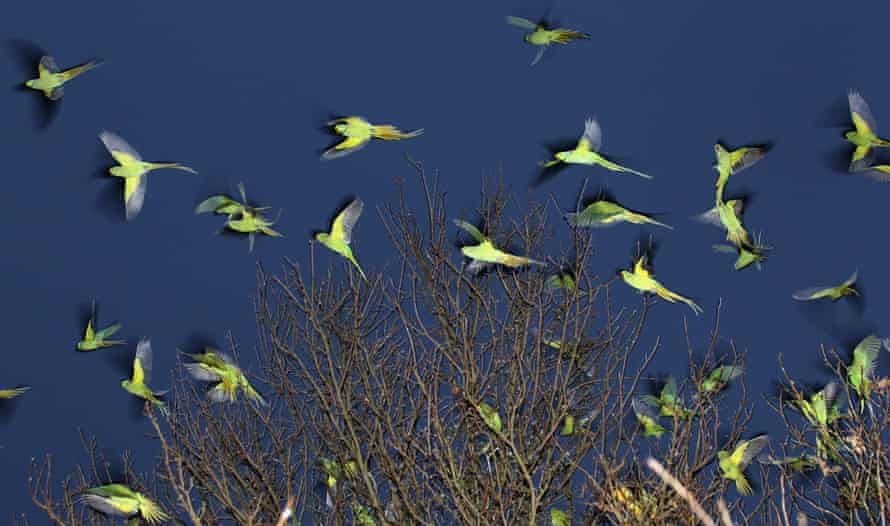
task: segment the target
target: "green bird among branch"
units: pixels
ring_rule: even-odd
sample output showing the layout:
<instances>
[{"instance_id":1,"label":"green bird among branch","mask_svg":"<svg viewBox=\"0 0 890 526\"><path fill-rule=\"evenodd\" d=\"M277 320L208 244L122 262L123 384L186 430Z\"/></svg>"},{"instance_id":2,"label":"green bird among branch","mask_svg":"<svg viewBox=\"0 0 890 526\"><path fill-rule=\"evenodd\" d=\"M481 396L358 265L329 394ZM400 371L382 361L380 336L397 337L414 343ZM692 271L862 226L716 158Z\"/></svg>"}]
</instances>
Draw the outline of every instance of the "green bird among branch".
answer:
<instances>
[{"instance_id":1,"label":"green bird among branch","mask_svg":"<svg viewBox=\"0 0 890 526\"><path fill-rule=\"evenodd\" d=\"M736 365L719 366L712 370L700 383L698 391L699 395L708 395L721 391L731 381L739 377L743 372L743 367Z\"/></svg>"},{"instance_id":2,"label":"green bird among branch","mask_svg":"<svg viewBox=\"0 0 890 526\"><path fill-rule=\"evenodd\" d=\"M648 403L641 397L634 397L632 400L632 408L636 418L643 428L643 435L646 437L654 437L659 438L668 430L658 422L658 416L655 412L652 405Z\"/></svg>"},{"instance_id":3,"label":"green bird among branch","mask_svg":"<svg viewBox=\"0 0 890 526\"><path fill-rule=\"evenodd\" d=\"M19 386L19 387L8 389L0 389L0 400L17 398L32 388L29 386Z\"/></svg>"},{"instance_id":4,"label":"green bird among branch","mask_svg":"<svg viewBox=\"0 0 890 526\"><path fill-rule=\"evenodd\" d=\"M473 225L463 220L455 219L454 224L469 233L479 244L474 245L462 246L461 253L472 260L466 269L474 275L493 264L502 265L509 268L517 268L529 265L547 266L543 262L527 257L513 255L496 247L491 239L485 236Z\"/></svg>"},{"instance_id":5,"label":"green bird among branch","mask_svg":"<svg viewBox=\"0 0 890 526\"><path fill-rule=\"evenodd\" d=\"M536 23L530 20L524 18L513 16L506 16L506 23L529 30L531 32L524 34L524 39L527 43L540 47L530 66L536 65L541 59L545 51L552 43L566 44L573 40L586 39L591 39L590 35L576 30L561 28L549 29L545 23Z\"/></svg>"},{"instance_id":6,"label":"green bird among branch","mask_svg":"<svg viewBox=\"0 0 890 526\"><path fill-rule=\"evenodd\" d=\"M91 61L87 63L64 70L60 70L52 56L43 56L38 65L38 77L25 82L25 86L35 90L42 91L44 95L47 99L55 101L61 99L64 94L64 84L101 64L101 61Z\"/></svg>"},{"instance_id":7,"label":"green bird among branch","mask_svg":"<svg viewBox=\"0 0 890 526\"><path fill-rule=\"evenodd\" d=\"M870 397L873 385L873 375L877 358L882 346L882 341L874 335L869 335L861 340L854 349L851 363L847 366L847 377L850 385L859 397L860 413L865 407L867 403L870 407Z\"/></svg>"},{"instance_id":8,"label":"green bird among branch","mask_svg":"<svg viewBox=\"0 0 890 526\"><path fill-rule=\"evenodd\" d=\"M368 281L362 269L354 255L351 248L351 244L354 228L363 211L364 203L361 199L356 198L339 213L333 221L331 227L330 232L319 232L315 234L315 239L326 247L349 260L356 267L363 279Z\"/></svg>"},{"instance_id":9,"label":"green bird among branch","mask_svg":"<svg viewBox=\"0 0 890 526\"><path fill-rule=\"evenodd\" d=\"M594 118L588 118L585 122L585 129L575 148L571 150L556 152L553 159L549 161L543 161L538 164L545 168L549 168L561 163L586 165L590 166L597 165L614 172L620 172L631 173L647 179L652 179L653 177L644 173L625 167L607 159L599 153L602 142L602 129Z\"/></svg>"},{"instance_id":10,"label":"green bird among branch","mask_svg":"<svg viewBox=\"0 0 890 526\"><path fill-rule=\"evenodd\" d=\"M91 315L88 321L83 338L76 344L76 348L80 351L92 351L117 345L122 345L127 342L124 340L107 340L122 328L122 323L115 323L105 328L98 331L94 330L95 314L95 302L92 302Z\"/></svg>"},{"instance_id":11,"label":"green bird among branch","mask_svg":"<svg viewBox=\"0 0 890 526\"><path fill-rule=\"evenodd\" d=\"M719 466L722 477L734 481L737 489L740 494L746 496L751 494L752 490L750 484L745 476L744 471L753 459L759 455L769 441L767 435L760 435L750 440L739 441L735 448L732 452L726 451L718 451Z\"/></svg>"},{"instance_id":12,"label":"green bird among branch","mask_svg":"<svg viewBox=\"0 0 890 526\"><path fill-rule=\"evenodd\" d=\"M693 416L693 412L683 406L683 401L679 395L676 380L672 377L668 377L658 396L648 395L643 395L639 398L651 406L658 407L660 416L676 416L680 418L688 418Z\"/></svg>"},{"instance_id":13,"label":"green bird among branch","mask_svg":"<svg viewBox=\"0 0 890 526\"><path fill-rule=\"evenodd\" d=\"M163 512L157 504L143 494L135 491L123 484L110 484L87 489L79 496L78 501L103 514L113 517L133 518L139 516L150 524L157 524L167 520L171 517Z\"/></svg>"},{"instance_id":14,"label":"green bird among branch","mask_svg":"<svg viewBox=\"0 0 890 526\"><path fill-rule=\"evenodd\" d=\"M194 354L181 353L194 360L194 363L189 363L184 365L187 372L194 378L200 381L211 382L216 382L216 385L207 392L207 396L214 402L235 402L239 389L251 400L261 405L268 405L262 397L253 387L247 378L231 356L212 348L208 347L202 353Z\"/></svg>"}]
</instances>

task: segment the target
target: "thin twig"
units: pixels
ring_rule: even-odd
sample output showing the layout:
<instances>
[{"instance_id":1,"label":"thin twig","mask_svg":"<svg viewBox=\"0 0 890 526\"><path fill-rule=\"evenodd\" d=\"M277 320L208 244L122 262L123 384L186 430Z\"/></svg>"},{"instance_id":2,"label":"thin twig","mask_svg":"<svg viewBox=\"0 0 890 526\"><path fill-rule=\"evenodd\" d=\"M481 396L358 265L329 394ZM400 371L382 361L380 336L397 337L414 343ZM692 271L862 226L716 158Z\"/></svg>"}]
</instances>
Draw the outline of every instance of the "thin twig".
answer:
<instances>
[{"instance_id":1,"label":"thin twig","mask_svg":"<svg viewBox=\"0 0 890 526\"><path fill-rule=\"evenodd\" d=\"M650 456L646 461L646 465L659 476L662 480L673 488L678 494L682 498L687 501L691 510L705 526L717 526L716 522L708 516L695 497L675 478L664 468L660 462Z\"/></svg>"}]
</instances>

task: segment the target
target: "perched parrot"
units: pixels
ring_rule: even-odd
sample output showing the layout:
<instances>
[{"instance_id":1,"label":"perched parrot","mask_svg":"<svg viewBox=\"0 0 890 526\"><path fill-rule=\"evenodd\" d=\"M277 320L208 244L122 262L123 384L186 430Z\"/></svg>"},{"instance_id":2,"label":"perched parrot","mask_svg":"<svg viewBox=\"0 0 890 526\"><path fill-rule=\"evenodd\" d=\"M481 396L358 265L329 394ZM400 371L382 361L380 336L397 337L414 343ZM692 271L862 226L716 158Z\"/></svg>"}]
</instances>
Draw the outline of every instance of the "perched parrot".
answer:
<instances>
[{"instance_id":1,"label":"perched parrot","mask_svg":"<svg viewBox=\"0 0 890 526\"><path fill-rule=\"evenodd\" d=\"M860 411L864 410L866 403L870 397L872 386L872 375L874 371L878 354L882 346L882 341L873 335L869 335L860 341L853 350L853 356L852 361L847 368L848 380L850 385L857 394L860 400Z\"/></svg>"},{"instance_id":2,"label":"perched parrot","mask_svg":"<svg viewBox=\"0 0 890 526\"><path fill-rule=\"evenodd\" d=\"M359 150L367 145L373 137L384 140L398 140L416 137L423 133L423 129L418 129L411 132L403 132L391 125L373 125L362 117L355 116L337 118L328 122L327 126L333 126L335 132L347 138L327 150L320 156L324 160L329 160L339 158Z\"/></svg>"},{"instance_id":3,"label":"perched parrot","mask_svg":"<svg viewBox=\"0 0 890 526\"><path fill-rule=\"evenodd\" d=\"M732 151L726 150L721 144L717 143L714 147L716 158L716 163L712 166L718 173L718 178L716 184L716 201L723 201L723 191L730 175L734 175L751 166L761 159L766 155L766 148L760 147L742 147Z\"/></svg>"},{"instance_id":4,"label":"perched parrot","mask_svg":"<svg viewBox=\"0 0 890 526\"><path fill-rule=\"evenodd\" d=\"M832 302L844 296L851 295L860 296L854 285L858 277L858 271L855 271L849 278L839 285L835 286L825 286L813 287L802 289L792 294L792 298L796 300L803 301L817 300L823 298L831 298Z\"/></svg>"},{"instance_id":5,"label":"perched parrot","mask_svg":"<svg viewBox=\"0 0 890 526\"><path fill-rule=\"evenodd\" d=\"M561 271L546 278L546 286L553 289L563 289L571 291L575 289L577 285L572 272L568 271Z\"/></svg>"},{"instance_id":6,"label":"perched parrot","mask_svg":"<svg viewBox=\"0 0 890 526\"><path fill-rule=\"evenodd\" d=\"M138 397L146 400L157 406L163 415L168 415L168 410L165 403L157 397L164 395L168 391L153 391L147 384L151 381L152 363L152 349L149 339L144 338L139 341L133 365L132 378L121 380L121 386L128 392Z\"/></svg>"},{"instance_id":7,"label":"perched parrot","mask_svg":"<svg viewBox=\"0 0 890 526\"><path fill-rule=\"evenodd\" d=\"M849 90L848 99L851 118L855 129L845 132L845 138L856 146L849 167L850 172L860 171L872 163L874 155L873 147L885 147L890 146L890 141L877 136L877 125L868 105L862 96L854 90Z\"/></svg>"},{"instance_id":8,"label":"perched parrot","mask_svg":"<svg viewBox=\"0 0 890 526\"><path fill-rule=\"evenodd\" d=\"M137 492L122 484L111 484L86 489L78 500L99 512L109 516L130 518L139 515L150 524L158 524L170 518L157 504L141 493Z\"/></svg>"},{"instance_id":9,"label":"perched parrot","mask_svg":"<svg viewBox=\"0 0 890 526\"><path fill-rule=\"evenodd\" d=\"M133 220L141 210L144 202L148 172L158 169L167 168L182 170L194 174L198 174L194 169L174 162L153 162L143 161L140 155L121 137L109 131L102 131L99 136L108 151L119 165L109 169L110 175L124 178L124 200L126 211L126 220Z\"/></svg>"},{"instance_id":10,"label":"perched parrot","mask_svg":"<svg viewBox=\"0 0 890 526\"><path fill-rule=\"evenodd\" d=\"M631 173L647 179L653 179L650 175L627 168L607 159L598 153L602 143L602 132L600 126L594 118L588 118L585 122L585 129L574 150L558 152L554 154L554 159L549 161L543 161L539 164L545 168L549 168L560 163L591 165L598 165L611 171Z\"/></svg>"},{"instance_id":11,"label":"perched parrot","mask_svg":"<svg viewBox=\"0 0 890 526\"><path fill-rule=\"evenodd\" d=\"M469 245L461 248L461 253L472 260L467 270L474 274L479 272L491 264L497 264L512 268L516 268L528 265L546 266L545 263L526 257L518 256L504 252L495 246L492 240L485 236L473 225L460 219L455 219L454 224L469 233L479 243L475 245Z\"/></svg>"},{"instance_id":12,"label":"perched parrot","mask_svg":"<svg viewBox=\"0 0 890 526\"><path fill-rule=\"evenodd\" d=\"M565 417L563 421L563 425L560 431L560 435L565 436L569 436L574 434L575 428L575 417L570 414Z\"/></svg>"},{"instance_id":13,"label":"perched parrot","mask_svg":"<svg viewBox=\"0 0 890 526\"><path fill-rule=\"evenodd\" d=\"M673 227L658 221L644 214L632 211L616 203L604 199L600 199L588 205L582 212L564 214L564 218L570 226L583 227L591 227L595 228L611 226L623 222L635 224L650 224L667 228L672 230Z\"/></svg>"},{"instance_id":14,"label":"perched parrot","mask_svg":"<svg viewBox=\"0 0 890 526\"><path fill-rule=\"evenodd\" d=\"M661 437L663 433L667 432L667 429L658 423L658 417L654 411L652 406L639 397L632 398L632 408L637 419L643 427L643 436L648 437L653 436L657 438Z\"/></svg>"},{"instance_id":15,"label":"perched parrot","mask_svg":"<svg viewBox=\"0 0 890 526\"><path fill-rule=\"evenodd\" d=\"M328 508L333 508L332 496L336 494L336 486L339 478L343 477L345 468L345 475L350 478L357 473L358 467L357 463L353 460L347 461L343 467L337 461L321 457L319 461L326 476L325 483L328 488L326 495L326 504Z\"/></svg>"},{"instance_id":16,"label":"perched parrot","mask_svg":"<svg viewBox=\"0 0 890 526\"><path fill-rule=\"evenodd\" d=\"M479 414L488 427L497 433L500 433L502 429L502 423L501 418L497 411L485 402L482 402L475 406Z\"/></svg>"},{"instance_id":17,"label":"perched parrot","mask_svg":"<svg viewBox=\"0 0 890 526\"><path fill-rule=\"evenodd\" d=\"M695 217L698 221L716 226L727 231L726 239L733 245L737 247L745 247L749 249L754 248L748 232L743 225L741 218L744 205L741 199L736 199L727 201L718 200L713 208Z\"/></svg>"},{"instance_id":18,"label":"perched parrot","mask_svg":"<svg viewBox=\"0 0 890 526\"><path fill-rule=\"evenodd\" d=\"M268 405L262 397L253 387L231 356L207 346L202 354L192 354L182 353L196 361L183 365L192 377L200 381L217 382L215 386L208 391L207 395L213 402L232 402L236 400L239 389L251 400L261 405Z\"/></svg>"},{"instance_id":19,"label":"perched parrot","mask_svg":"<svg viewBox=\"0 0 890 526\"><path fill-rule=\"evenodd\" d=\"M620 277L629 285L642 293L653 293L666 300L673 303L680 301L687 304L693 311L697 315L704 311L700 306L691 299L683 296L668 289L654 278L654 274L650 273L645 267L646 256L640 256L635 262L632 271L626 270L620 270Z\"/></svg>"},{"instance_id":20,"label":"perched parrot","mask_svg":"<svg viewBox=\"0 0 890 526\"><path fill-rule=\"evenodd\" d=\"M81 351L91 351L116 345L121 345L127 343L123 340L109 340L107 339L120 330L123 324L115 323L99 331L94 331L95 305L93 301L91 317L88 322L83 338L76 344L76 348Z\"/></svg>"},{"instance_id":21,"label":"perched parrot","mask_svg":"<svg viewBox=\"0 0 890 526\"><path fill-rule=\"evenodd\" d=\"M5 399L10 399L15 398L21 395L32 388L29 386L21 386L16 388L6 389L0 389L0 400Z\"/></svg>"},{"instance_id":22,"label":"perched parrot","mask_svg":"<svg viewBox=\"0 0 890 526\"><path fill-rule=\"evenodd\" d=\"M743 367L734 365L723 365L715 368L704 378L699 386L698 392L705 395L717 392L723 389L727 383L739 377L743 372Z\"/></svg>"},{"instance_id":23,"label":"perched parrot","mask_svg":"<svg viewBox=\"0 0 890 526\"><path fill-rule=\"evenodd\" d=\"M356 198L337 215L332 224L330 232L320 232L315 234L315 239L331 250L348 259L357 268L363 279L367 279L361 267L352 252L351 245L353 230L363 211L364 203L360 198Z\"/></svg>"},{"instance_id":24,"label":"perched parrot","mask_svg":"<svg viewBox=\"0 0 890 526\"><path fill-rule=\"evenodd\" d=\"M545 24L533 22L527 19L513 16L507 16L506 20L508 24L520 27L532 31L524 35L524 41L540 47L531 65L533 66L539 62L547 48L553 43L566 44L572 40L581 39L591 39L590 35L579 31L562 28L549 29Z\"/></svg>"},{"instance_id":25,"label":"perched parrot","mask_svg":"<svg viewBox=\"0 0 890 526\"><path fill-rule=\"evenodd\" d=\"M564 511L558 508L553 507L550 511L550 520L551 526L571 526L571 519L569 515Z\"/></svg>"},{"instance_id":26,"label":"perched parrot","mask_svg":"<svg viewBox=\"0 0 890 526\"><path fill-rule=\"evenodd\" d=\"M804 399L796 401L804 417L808 420L810 424L816 427L823 428L837 420L841 415L840 406L837 402L838 388L836 382L830 382L822 389L812 394L808 400Z\"/></svg>"},{"instance_id":27,"label":"perched parrot","mask_svg":"<svg viewBox=\"0 0 890 526\"><path fill-rule=\"evenodd\" d=\"M682 418L689 418L694 414L683 406L683 402L678 393L676 381L673 377L669 377L660 391L659 396L647 395L640 396L641 400L651 406L659 407L659 416L676 416Z\"/></svg>"},{"instance_id":28,"label":"perched parrot","mask_svg":"<svg viewBox=\"0 0 890 526\"><path fill-rule=\"evenodd\" d=\"M723 477L735 481L736 487L739 493L746 496L751 494L751 487L743 472L753 459L759 455L768 442L768 435L761 435L746 441L740 441L732 452L726 451L718 451L719 466Z\"/></svg>"},{"instance_id":29,"label":"perched parrot","mask_svg":"<svg viewBox=\"0 0 890 526\"><path fill-rule=\"evenodd\" d=\"M44 96L48 99L54 101L60 99L64 94L64 84L78 76L92 69L101 64L101 61L93 61L62 71L61 71L52 57L48 56L42 56L38 65L38 78L29 80L24 83L26 87L43 92Z\"/></svg>"}]
</instances>

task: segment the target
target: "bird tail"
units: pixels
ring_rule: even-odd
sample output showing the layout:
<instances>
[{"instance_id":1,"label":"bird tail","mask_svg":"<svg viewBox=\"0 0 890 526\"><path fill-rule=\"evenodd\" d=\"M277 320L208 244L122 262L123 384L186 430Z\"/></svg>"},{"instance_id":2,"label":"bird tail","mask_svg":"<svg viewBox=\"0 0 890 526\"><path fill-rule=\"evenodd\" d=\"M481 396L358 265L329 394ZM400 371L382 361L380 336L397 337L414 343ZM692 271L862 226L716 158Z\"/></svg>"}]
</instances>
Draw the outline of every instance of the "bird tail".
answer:
<instances>
[{"instance_id":1,"label":"bird tail","mask_svg":"<svg viewBox=\"0 0 890 526\"><path fill-rule=\"evenodd\" d=\"M372 128L372 133L375 138L386 140L397 140L415 137L423 133L423 129L420 129L409 132L404 132L391 125L377 125Z\"/></svg>"},{"instance_id":2,"label":"bird tail","mask_svg":"<svg viewBox=\"0 0 890 526\"><path fill-rule=\"evenodd\" d=\"M157 163L148 163L149 169L161 169L166 168L182 170L190 173L197 174L198 172L192 168L175 162L159 162Z\"/></svg>"},{"instance_id":3,"label":"bird tail","mask_svg":"<svg viewBox=\"0 0 890 526\"><path fill-rule=\"evenodd\" d=\"M543 161L539 162L539 165L544 168L549 168L558 164L561 162L563 162L558 159L554 159L554 160L547 161Z\"/></svg>"},{"instance_id":4,"label":"bird tail","mask_svg":"<svg viewBox=\"0 0 890 526\"><path fill-rule=\"evenodd\" d=\"M68 69L64 72L65 80L70 80L96 67L102 63L99 61L92 61L85 64Z\"/></svg>"},{"instance_id":5,"label":"bird tail","mask_svg":"<svg viewBox=\"0 0 890 526\"><path fill-rule=\"evenodd\" d=\"M260 230L263 234L274 237L283 237L283 234L266 226L262 226L261 225Z\"/></svg>"},{"instance_id":6,"label":"bird tail","mask_svg":"<svg viewBox=\"0 0 890 526\"><path fill-rule=\"evenodd\" d=\"M880 137L876 138L875 143L880 146L884 146L885 147L890 146L890 141L886 140L888 139L879 138Z\"/></svg>"},{"instance_id":7,"label":"bird tail","mask_svg":"<svg viewBox=\"0 0 890 526\"><path fill-rule=\"evenodd\" d=\"M740 494L746 496L751 494L752 490L750 484L743 473L739 473L739 477L735 479L737 489Z\"/></svg>"},{"instance_id":8,"label":"bird tail","mask_svg":"<svg viewBox=\"0 0 890 526\"><path fill-rule=\"evenodd\" d=\"M367 278L361 267L358 262L353 255L349 257L350 260L354 265L357 269L364 280L367 281Z\"/></svg>"},{"instance_id":9,"label":"bird tail","mask_svg":"<svg viewBox=\"0 0 890 526\"><path fill-rule=\"evenodd\" d=\"M590 35L579 31L559 28L552 31L552 41L558 43L565 44L574 39L591 39Z\"/></svg>"},{"instance_id":10,"label":"bird tail","mask_svg":"<svg viewBox=\"0 0 890 526\"><path fill-rule=\"evenodd\" d=\"M628 172L646 179L653 179L653 176L647 174L639 171L624 167L623 166L623 171Z\"/></svg>"}]
</instances>

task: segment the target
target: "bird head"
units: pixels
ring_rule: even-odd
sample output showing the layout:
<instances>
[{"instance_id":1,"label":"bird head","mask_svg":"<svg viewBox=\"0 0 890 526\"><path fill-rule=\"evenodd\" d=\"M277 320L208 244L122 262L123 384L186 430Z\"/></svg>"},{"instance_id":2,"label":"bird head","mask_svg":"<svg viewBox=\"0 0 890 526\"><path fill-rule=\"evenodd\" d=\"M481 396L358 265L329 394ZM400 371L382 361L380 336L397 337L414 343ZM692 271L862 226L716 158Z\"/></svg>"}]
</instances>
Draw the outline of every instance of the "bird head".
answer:
<instances>
[{"instance_id":1,"label":"bird head","mask_svg":"<svg viewBox=\"0 0 890 526\"><path fill-rule=\"evenodd\" d=\"M347 127L347 124L343 123L339 123L334 126L334 129L337 133L342 134L344 133Z\"/></svg>"},{"instance_id":2,"label":"bird head","mask_svg":"<svg viewBox=\"0 0 890 526\"><path fill-rule=\"evenodd\" d=\"M856 131L854 130L849 130L844 133L844 137L847 139L852 141L853 137L856 135Z\"/></svg>"},{"instance_id":3,"label":"bird head","mask_svg":"<svg viewBox=\"0 0 890 526\"><path fill-rule=\"evenodd\" d=\"M130 379L125 379L121 381L121 385L124 389L128 389L131 383Z\"/></svg>"},{"instance_id":4,"label":"bird head","mask_svg":"<svg viewBox=\"0 0 890 526\"><path fill-rule=\"evenodd\" d=\"M558 152L554 154L555 158L561 161L565 161L566 158L568 154L568 152Z\"/></svg>"},{"instance_id":5,"label":"bird head","mask_svg":"<svg viewBox=\"0 0 890 526\"><path fill-rule=\"evenodd\" d=\"M25 82L25 86L29 88L33 88L34 80L29 80Z\"/></svg>"},{"instance_id":6,"label":"bird head","mask_svg":"<svg viewBox=\"0 0 890 526\"><path fill-rule=\"evenodd\" d=\"M315 239L320 242L324 243L328 240L329 236L329 234L324 232L319 232L315 234Z\"/></svg>"}]
</instances>

